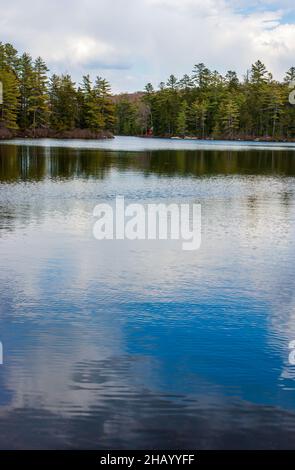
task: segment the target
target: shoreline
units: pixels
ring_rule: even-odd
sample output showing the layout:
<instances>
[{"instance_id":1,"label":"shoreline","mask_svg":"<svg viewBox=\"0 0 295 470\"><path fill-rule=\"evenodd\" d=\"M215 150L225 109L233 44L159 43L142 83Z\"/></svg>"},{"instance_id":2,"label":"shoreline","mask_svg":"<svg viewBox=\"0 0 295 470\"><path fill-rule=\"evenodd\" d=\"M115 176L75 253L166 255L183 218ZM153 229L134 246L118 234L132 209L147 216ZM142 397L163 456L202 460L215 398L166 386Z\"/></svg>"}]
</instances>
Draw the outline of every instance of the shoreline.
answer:
<instances>
[{"instance_id":1,"label":"shoreline","mask_svg":"<svg viewBox=\"0 0 295 470\"><path fill-rule=\"evenodd\" d=\"M183 136L169 135L116 135L109 131L94 131L90 129L81 129L77 128L71 130L57 131L53 129L36 129L12 130L5 128L0 128L0 142L6 140L22 139L35 140L41 139L80 140L106 140L113 139L116 137L135 137L150 140L159 139L177 141L216 142L233 142L282 143L295 143L295 138L274 138L267 136L261 137L245 135L246 136L229 137L224 135L217 138L209 137L199 138L201 137L187 135Z\"/></svg>"},{"instance_id":2,"label":"shoreline","mask_svg":"<svg viewBox=\"0 0 295 470\"><path fill-rule=\"evenodd\" d=\"M150 139L166 139L178 141L185 141L190 140L188 141L217 142L223 141L228 142L246 142L277 143L295 143L295 138L289 139L285 138L271 138L266 136L264 137L256 137L250 136L238 137L234 138L223 136L216 138L209 137L201 138L194 136L187 136L183 137L175 136L148 136L142 135L144 136L135 136Z\"/></svg>"},{"instance_id":3,"label":"shoreline","mask_svg":"<svg viewBox=\"0 0 295 470\"><path fill-rule=\"evenodd\" d=\"M96 140L109 139L113 139L114 135L109 131L94 131L90 129L79 129L77 128L72 130L58 131L51 129L35 129L13 130L8 129L4 128L0 129L0 143L2 139L3 140L26 139L63 139L61 140L68 139L70 140L75 139Z\"/></svg>"}]
</instances>

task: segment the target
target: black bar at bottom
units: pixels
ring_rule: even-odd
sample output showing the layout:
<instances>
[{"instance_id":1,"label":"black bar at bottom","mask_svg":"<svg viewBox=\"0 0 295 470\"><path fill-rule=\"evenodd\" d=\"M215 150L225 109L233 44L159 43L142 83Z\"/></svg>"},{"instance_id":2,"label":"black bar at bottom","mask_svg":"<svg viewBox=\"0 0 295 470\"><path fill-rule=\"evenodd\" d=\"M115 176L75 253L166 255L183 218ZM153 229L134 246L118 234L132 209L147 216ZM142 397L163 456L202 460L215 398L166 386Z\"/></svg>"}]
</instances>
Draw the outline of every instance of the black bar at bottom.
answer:
<instances>
[{"instance_id":1,"label":"black bar at bottom","mask_svg":"<svg viewBox=\"0 0 295 470\"><path fill-rule=\"evenodd\" d=\"M167 466L176 465L180 467L185 467L196 468L206 464L241 463L245 464L250 463L262 464L268 462L281 464L287 462L294 463L295 455L295 451L214 451L180 450L173 451L169 450L125 451L114 451L110 450L104 451L83 451L62 451L58 450L34 451L31 450L9 451L4 450L0 452L0 464L20 464L32 463L40 465L49 464L69 465L67 464L80 465L91 465L91 468L104 468L110 466L134 469L141 468L147 468L150 466Z\"/></svg>"}]
</instances>

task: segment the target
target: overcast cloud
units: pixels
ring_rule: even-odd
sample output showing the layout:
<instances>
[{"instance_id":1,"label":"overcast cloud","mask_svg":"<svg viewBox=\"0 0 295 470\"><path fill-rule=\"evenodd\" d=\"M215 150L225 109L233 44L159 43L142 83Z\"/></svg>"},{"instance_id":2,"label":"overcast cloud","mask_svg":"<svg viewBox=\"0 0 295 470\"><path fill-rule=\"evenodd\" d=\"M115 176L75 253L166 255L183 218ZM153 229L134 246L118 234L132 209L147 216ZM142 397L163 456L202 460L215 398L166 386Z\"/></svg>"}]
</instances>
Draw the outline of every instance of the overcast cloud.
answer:
<instances>
[{"instance_id":1,"label":"overcast cloud","mask_svg":"<svg viewBox=\"0 0 295 470\"><path fill-rule=\"evenodd\" d=\"M190 72L195 63L205 62L209 68L216 69L223 73L229 69L237 70L240 75L244 74L251 63L260 58L274 74L279 79L289 67L295 64L294 50L295 42L295 11L294 0L266 1L222 0L101 0L25 0L0 1L1 10L0 23L0 41L13 43L21 52L28 51L34 56L41 55L47 62L52 72L70 72L77 82L82 74L102 75L111 81L115 92L141 90L149 80L155 85L172 73L179 77Z\"/></svg>"}]
</instances>

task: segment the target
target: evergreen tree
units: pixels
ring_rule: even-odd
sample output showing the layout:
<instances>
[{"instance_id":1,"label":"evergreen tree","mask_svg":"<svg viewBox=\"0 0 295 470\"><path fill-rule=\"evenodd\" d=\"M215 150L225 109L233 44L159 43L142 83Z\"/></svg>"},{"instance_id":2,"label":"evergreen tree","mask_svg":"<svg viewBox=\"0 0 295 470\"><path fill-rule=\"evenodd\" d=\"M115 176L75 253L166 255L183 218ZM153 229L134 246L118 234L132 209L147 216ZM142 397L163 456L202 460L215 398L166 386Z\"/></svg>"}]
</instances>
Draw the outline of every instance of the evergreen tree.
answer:
<instances>
[{"instance_id":1,"label":"evergreen tree","mask_svg":"<svg viewBox=\"0 0 295 470\"><path fill-rule=\"evenodd\" d=\"M71 130L78 126L79 115L78 100L78 93L75 88L75 84L69 75L63 75L60 77L56 75L53 75L50 80L49 87L50 109L51 113L50 118L51 127L56 130L60 131Z\"/></svg>"},{"instance_id":2,"label":"evergreen tree","mask_svg":"<svg viewBox=\"0 0 295 470\"><path fill-rule=\"evenodd\" d=\"M3 96L3 104L0 104L0 127L5 127L9 129L17 129L17 115L19 107L19 93L18 82L14 72L7 67L3 68L0 68L0 81L2 82Z\"/></svg>"},{"instance_id":3,"label":"evergreen tree","mask_svg":"<svg viewBox=\"0 0 295 470\"><path fill-rule=\"evenodd\" d=\"M19 66L19 71L20 93L20 104L19 123L21 128L25 129L31 127L33 122L31 106L31 102L33 93L34 83L34 74L33 63L32 59L30 55L25 53L20 57Z\"/></svg>"},{"instance_id":4,"label":"evergreen tree","mask_svg":"<svg viewBox=\"0 0 295 470\"><path fill-rule=\"evenodd\" d=\"M106 130L113 131L114 129L115 116L114 115L115 108L111 93L111 89L110 85L106 80L101 78L102 77L97 77L95 83L94 89L94 93L98 107L97 109L101 117L101 127Z\"/></svg>"},{"instance_id":5,"label":"evergreen tree","mask_svg":"<svg viewBox=\"0 0 295 470\"><path fill-rule=\"evenodd\" d=\"M197 101L192 104L191 113L193 123L195 132L204 139L205 137L205 132L206 122L208 110L208 101Z\"/></svg>"},{"instance_id":6,"label":"evergreen tree","mask_svg":"<svg viewBox=\"0 0 295 470\"><path fill-rule=\"evenodd\" d=\"M252 84L260 86L267 82L268 80L268 73L266 68L264 64L259 60L254 64L252 65L251 70L251 79L250 79Z\"/></svg>"},{"instance_id":7,"label":"evergreen tree","mask_svg":"<svg viewBox=\"0 0 295 470\"><path fill-rule=\"evenodd\" d=\"M204 89L208 87L210 83L211 75L210 70L202 63L198 63L200 64L195 65L193 71L192 79L196 84L199 89Z\"/></svg>"},{"instance_id":8,"label":"evergreen tree","mask_svg":"<svg viewBox=\"0 0 295 470\"><path fill-rule=\"evenodd\" d=\"M230 98L223 103L220 109L220 128L222 128L224 134L229 137L233 139L235 132L239 126L239 113L240 115L238 103L231 98Z\"/></svg>"},{"instance_id":9,"label":"evergreen tree","mask_svg":"<svg viewBox=\"0 0 295 470\"><path fill-rule=\"evenodd\" d=\"M229 89L234 91L235 90L239 87L239 79L236 72L234 71L229 71L226 73L225 80L226 84Z\"/></svg>"},{"instance_id":10,"label":"evergreen tree","mask_svg":"<svg viewBox=\"0 0 295 470\"><path fill-rule=\"evenodd\" d=\"M31 93L28 100L29 104L28 108L28 112L32 115L32 128L35 129L40 127L44 127L48 126L49 122L49 106L48 83L48 79L47 75L48 69L45 63L40 56L35 61L33 66L32 83Z\"/></svg>"},{"instance_id":11,"label":"evergreen tree","mask_svg":"<svg viewBox=\"0 0 295 470\"><path fill-rule=\"evenodd\" d=\"M149 110L149 114L147 122L147 128L153 132L154 129L153 124L154 121L153 116L154 111L155 107L155 101L156 97L155 95L155 91L151 83L148 83L145 87L145 94L143 98L143 102L147 105Z\"/></svg>"},{"instance_id":12,"label":"evergreen tree","mask_svg":"<svg viewBox=\"0 0 295 470\"><path fill-rule=\"evenodd\" d=\"M124 96L117 102L115 111L116 115L115 130L117 135L137 135L139 132L137 121L137 108L134 104L130 102L126 96Z\"/></svg>"},{"instance_id":13,"label":"evergreen tree","mask_svg":"<svg viewBox=\"0 0 295 470\"><path fill-rule=\"evenodd\" d=\"M288 85L294 83L295 85L295 67L292 66L288 71L286 74L285 79L284 77L284 82L288 84Z\"/></svg>"},{"instance_id":14,"label":"evergreen tree","mask_svg":"<svg viewBox=\"0 0 295 470\"><path fill-rule=\"evenodd\" d=\"M180 109L177 118L177 125L176 130L177 134L184 137L186 135L187 129L187 105L186 101L183 101L180 106Z\"/></svg>"},{"instance_id":15,"label":"evergreen tree","mask_svg":"<svg viewBox=\"0 0 295 470\"><path fill-rule=\"evenodd\" d=\"M19 86L14 65L14 61L11 57L16 57L16 52L10 44L4 44L0 43L0 77L2 93L2 104L0 104L0 126L10 129L17 129L17 115L19 107Z\"/></svg>"}]
</instances>

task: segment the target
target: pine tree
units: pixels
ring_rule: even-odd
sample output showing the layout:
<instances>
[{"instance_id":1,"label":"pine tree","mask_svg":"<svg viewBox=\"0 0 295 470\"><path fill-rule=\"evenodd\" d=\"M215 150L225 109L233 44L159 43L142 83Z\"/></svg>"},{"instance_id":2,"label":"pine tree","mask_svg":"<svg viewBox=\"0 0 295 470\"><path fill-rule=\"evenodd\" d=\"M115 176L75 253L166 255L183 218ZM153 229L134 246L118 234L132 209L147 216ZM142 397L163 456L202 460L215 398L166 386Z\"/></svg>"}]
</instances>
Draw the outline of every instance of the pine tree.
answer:
<instances>
[{"instance_id":1,"label":"pine tree","mask_svg":"<svg viewBox=\"0 0 295 470\"><path fill-rule=\"evenodd\" d=\"M226 73L225 80L225 81L227 85L230 90L236 90L239 86L240 82L236 72L234 71L229 71Z\"/></svg>"},{"instance_id":2,"label":"pine tree","mask_svg":"<svg viewBox=\"0 0 295 470\"><path fill-rule=\"evenodd\" d=\"M231 98L230 98L221 105L220 112L220 125L222 128L225 135L233 139L235 131L239 128L239 118L240 112L238 103Z\"/></svg>"},{"instance_id":3,"label":"pine tree","mask_svg":"<svg viewBox=\"0 0 295 470\"><path fill-rule=\"evenodd\" d=\"M30 55L25 53L20 57L19 66L20 95L20 104L19 123L21 128L24 129L30 128L33 122L31 109L30 109L33 90L34 84L34 76L33 63L32 59Z\"/></svg>"},{"instance_id":4,"label":"pine tree","mask_svg":"<svg viewBox=\"0 0 295 470\"><path fill-rule=\"evenodd\" d=\"M291 67L286 74L285 79L284 77L284 82L288 84L294 84L295 87L295 67Z\"/></svg>"},{"instance_id":5,"label":"pine tree","mask_svg":"<svg viewBox=\"0 0 295 470\"><path fill-rule=\"evenodd\" d=\"M195 101L192 105L191 110L192 122L193 120L195 130L198 134L200 129L201 131L201 135L204 140L205 136L205 132L206 122L208 110L208 101Z\"/></svg>"},{"instance_id":6,"label":"pine tree","mask_svg":"<svg viewBox=\"0 0 295 470\"><path fill-rule=\"evenodd\" d=\"M0 81L2 82L3 94L3 104L0 104L0 127L5 127L9 129L17 129L17 116L19 105L19 93L18 82L14 72L8 68L0 68Z\"/></svg>"},{"instance_id":7,"label":"pine tree","mask_svg":"<svg viewBox=\"0 0 295 470\"><path fill-rule=\"evenodd\" d=\"M180 109L177 118L177 126L176 128L177 134L183 137L186 135L187 129L187 105L186 101L183 101L180 106Z\"/></svg>"},{"instance_id":8,"label":"pine tree","mask_svg":"<svg viewBox=\"0 0 295 470\"><path fill-rule=\"evenodd\" d=\"M0 126L10 129L17 129L17 116L19 105L19 89L17 76L13 66L13 62L11 59L12 55L15 56L15 52L10 44L4 44L0 43L0 79L2 87L2 102L0 105Z\"/></svg>"},{"instance_id":9,"label":"pine tree","mask_svg":"<svg viewBox=\"0 0 295 470\"><path fill-rule=\"evenodd\" d=\"M63 75L61 76L53 75L50 80L49 88L50 108L51 113L50 120L52 128L59 131L72 130L78 125L79 118L78 97L78 93L75 88L75 84L69 75Z\"/></svg>"},{"instance_id":10,"label":"pine tree","mask_svg":"<svg viewBox=\"0 0 295 470\"><path fill-rule=\"evenodd\" d=\"M6 65L18 75L19 65L19 59L17 51L10 43L8 43L3 45L3 47L5 58Z\"/></svg>"},{"instance_id":11,"label":"pine tree","mask_svg":"<svg viewBox=\"0 0 295 470\"><path fill-rule=\"evenodd\" d=\"M264 64L259 60L254 64L252 65L251 70L251 83L255 85L261 85L267 82L268 78L268 73L266 68Z\"/></svg>"},{"instance_id":12,"label":"pine tree","mask_svg":"<svg viewBox=\"0 0 295 470\"><path fill-rule=\"evenodd\" d=\"M177 89L177 87L178 81L176 77L172 74L172 76L171 74L167 81L167 88L168 88L173 91Z\"/></svg>"},{"instance_id":13,"label":"pine tree","mask_svg":"<svg viewBox=\"0 0 295 470\"><path fill-rule=\"evenodd\" d=\"M47 75L48 69L45 63L40 56L35 61L33 66L32 81L32 85L31 92L28 99L28 111L32 116L32 122L31 127L34 129L41 127L47 127L49 123L49 106L48 83L48 79Z\"/></svg>"},{"instance_id":14,"label":"pine tree","mask_svg":"<svg viewBox=\"0 0 295 470\"><path fill-rule=\"evenodd\" d=\"M85 75L87 76L83 76L83 80L82 84L81 89L83 95L82 114L82 127L90 129L94 131L102 129L104 124L103 116L100 112L99 101L96 93L94 89L89 75Z\"/></svg>"},{"instance_id":15,"label":"pine tree","mask_svg":"<svg viewBox=\"0 0 295 470\"><path fill-rule=\"evenodd\" d=\"M106 80L101 78L102 77L97 77L95 82L94 89L94 94L96 99L97 105L97 110L101 117L100 126L106 130L113 131L114 128L115 116L114 117L115 108L111 94L111 89L110 85Z\"/></svg>"},{"instance_id":16,"label":"pine tree","mask_svg":"<svg viewBox=\"0 0 295 470\"><path fill-rule=\"evenodd\" d=\"M151 130L153 133L154 129L154 117L153 119L155 105L155 101L156 97L154 88L151 83L148 83L145 87L145 94L143 98L143 102L147 105L149 110L149 114L147 122L147 129Z\"/></svg>"},{"instance_id":17,"label":"pine tree","mask_svg":"<svg viewBox=\"0 0 295 470\"><path fill-rule=\"evenodd\" d=\"M282 87L278 84L274 83L272 87L271 92L269 99L269 107L271 122L271 134L274 138L277 131L277 127L280 120L284 111L284 104L285 100L284 91Z\"/></svg>"},{"instance_id":18,"label":"pine tree","mask_svg":"<svg viewBox=\"0 0 295 470\"><path fill-rule=\"evenodd\" d=\"M121 135L136 135L139 131L137 123L137 108L134 103L131 103L126 96L122 96L116 104L115 110L116 116L115 128L116 134Z\"/></svg>"},{"instance_id":19,"label":"pine tree","mask_svg":"<svg viewBox=\"0 0 295 470\"><path fill-rule=\"evenodd\" d=\"M202 63L198 63L200 64L195 65L193 71L192 79L196 84L199 89L203 89L208 87L210 83L211 77L211 73L209 69Z\"/></svg>"}]
</instances>

